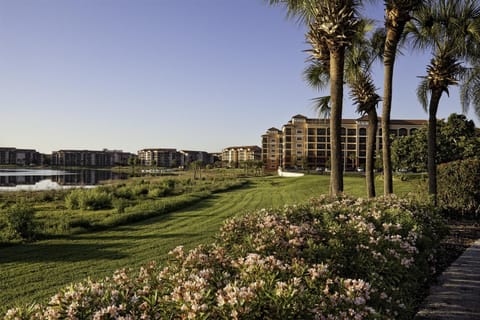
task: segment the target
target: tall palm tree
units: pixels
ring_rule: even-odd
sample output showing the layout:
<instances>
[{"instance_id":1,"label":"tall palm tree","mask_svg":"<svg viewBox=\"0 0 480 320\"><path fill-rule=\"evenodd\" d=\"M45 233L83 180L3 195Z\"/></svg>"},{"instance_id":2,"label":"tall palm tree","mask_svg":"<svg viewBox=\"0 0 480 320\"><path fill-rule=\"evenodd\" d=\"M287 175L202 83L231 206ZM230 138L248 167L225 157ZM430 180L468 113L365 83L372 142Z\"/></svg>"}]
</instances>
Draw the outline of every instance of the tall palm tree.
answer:
<instances>
[{"instance_id":1,"label":"tall palm tree","mask_svg":"<svg viewBox=\"0 0 480 320\"><path fill-rule=\"evenodd\" d=\"M436 116L440 100L444 92L449 96L449 86L461 85L462 101L465 109L470 102L469 97L474 96L473 92L478 92L480 88L474 87L475 81L471 81L475 74L469 71L469 63L474 59L479 57L480 35L480 4L474 0L429 0L424 8L418 11L414 19L409 24L407 28L414 47L422 49L431 49L433 57L426 69L427 76L421 76L422 80L417 90L417 95L424 108L429 113L428 132L428 162L427 167L429 179L429 193L436 205L437 185L435 157L436 153L436 127L437 123ZM474 99L474 103L480 102Z\"/></svg>"},{"instance_id":2,"label":"tall palm tree","mask_svg":"<svg viewBox=\"0 0 480 320\"><path fill-rule=\"evenodd\" d=\"M376 108L381 99L376 92L377 88L375 86L371 75L370 68L374 60L378 58L377 54L372 50L371 42L364 42L356 44L347 56L346 69L346 80L350 88L350 95L356 107L356 111L362 115L367 115L368 120L367 135L366 174L366 179L367 193L368 197L373 198L376 194L375 190L374 175L376 140L378 125L378 120Z\"/></svg>"},{"instance_id":3,"label":"tall palm tree","mask_svg":"<svg viewBox=\"0 0 480 320\"><path fill-rule=\"evenodd\" d=\"M367 142L366 177L367 193L369 197L375 197L374 172L374 163L376 144L376 136L378 124L378 119L376 110L380 97L377 93L371 74L371 66L374 61L381 57L381 52L377 52L378 48L375 44L381 37L381 30L377 30L370 39L366 39L366 32L370 30L371 22L366 20L362 20L359 32L355 38L353 44L346 52L344 80L350 88L350 96L357 108L357 112L368 117ZM304 70L304 76L307 82L314 88L321 89L325 87L329 80L327 71L323 67L316 59ZM314 99L316 108L320 115L326 115L330 110L330 105L329 96Z\"/></svg>"},{"instance_id":4,"label":"tall palm tree","mask_svg":"<svg viewBox=\"0 0 480 320\"><path fill-rule=\"evenodd\" d=\"M383 97L382 120L383 169L384 175L384 191L385 195L393 193L393 179L389 131L390 125L390 117L392 106L392 95L394 67L398 45L401 39L406 24L411 18L411 13L420 8L424 1L420 0L384 0L385 8L385 19L386 39L384 43L384 92Z\"/></svg>"},{"instance_id":5,"label":"tall palm tree","mask_svg":"<svg viewBox=\"0 0 480 320\"><path fill-rule=\"evenodd\" d=\"M362 1L358 0L269 0L269 4L284 4L287 8L290 15L297 15L307 22L309 29L307 33L307 40L312 47L311 56L321 62L325 60L325 55L328 51L329 62L328 62L330 85L330 91L331 113L330 122L331 144L331 166L330 193L334 196L343 192L343 169L341 155L341 123L343 104L343 80L345 49L351 45L352 39L357 30L357 11Z\"/></svg>"}]
</instances>

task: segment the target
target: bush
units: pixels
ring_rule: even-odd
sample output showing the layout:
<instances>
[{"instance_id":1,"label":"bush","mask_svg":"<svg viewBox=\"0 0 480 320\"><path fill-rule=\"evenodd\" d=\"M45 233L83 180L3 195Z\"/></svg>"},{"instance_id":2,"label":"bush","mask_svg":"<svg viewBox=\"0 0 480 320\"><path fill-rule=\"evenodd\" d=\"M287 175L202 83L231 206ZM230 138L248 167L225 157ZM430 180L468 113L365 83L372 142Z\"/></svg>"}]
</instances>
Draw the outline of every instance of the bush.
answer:
<instances>
[{"instance_id":1,"label":"bush","mask_svg":"<svg viewBox=\"0 0 480 320\"><path fill-rule=\"evenodd\" d=\"M456 213L465 216L478 218L480 214L480 159L469 159L465 160L455 161L444 164L438 165L438 201L440 206L450 212Z\"/></svg>"},{"instance_id":2,"label":"bush","mask_svg":"<svg viewBox=\"0 0 480 320\"><path fill-rule=\"evenodd\" d=\"M7 227L7 234L9 234L9 238L19 238L27 240L33 239L35 234L35 225L34 221L35 209L25 203L20 202L12 206L5 211L5 215Z\"/></svg>"},{"instance_id":3,"label":"bush","mask_svg":"<svg viewBox=\"0 0 480 320\"><path fill-rule=\"evenodd\" d=\"M29 308L15 308L8 311L4 319L61 319L65 318L102 319L120 318L129 319L388 319L412 319L420 290L431 273L430 266L443 231L443 221L427 207L394 198L387 198L371 201L342 198L332 201L322 197L308 205L288 207L280 210L264 210L227 221L214 244L195 248L186 253L181 246L173 250L170 258L163 267L151 263L136 273L125 269L117 271L111 278L96 282L90 280L67 287L53 297L47 306L36 305Z\"/></svg>"},{"instance_id":4,"label":"bush","mask_svg":"<svg viewBox=\"0 0 480 320\"><path fill-rule=\"evenodd\" d=\"M122 198L115 198L112 203L114 208L117 210L117 213L124 213L126 208L129 206L129 202L126 199Z\"/></svg>"},{"instance_id":5,"label":"bush","mask_svg":"<svg viewBox=\"0 0 480 320\"><path fill-rule=\"evenodd\" d=\"M95 210L108 209L112 207L112 197L105 191L98 188L91 189L76 189L66 196L65 202L67 208L72 209Z\"/></svg>"}]
</instances>

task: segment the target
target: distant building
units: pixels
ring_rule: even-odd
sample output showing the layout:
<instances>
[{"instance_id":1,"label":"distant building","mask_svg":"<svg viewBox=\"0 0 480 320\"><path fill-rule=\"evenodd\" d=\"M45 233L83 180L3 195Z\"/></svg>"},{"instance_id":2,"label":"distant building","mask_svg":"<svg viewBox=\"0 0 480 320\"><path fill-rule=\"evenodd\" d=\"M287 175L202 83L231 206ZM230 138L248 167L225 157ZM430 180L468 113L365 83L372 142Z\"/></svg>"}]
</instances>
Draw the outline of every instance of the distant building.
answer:
<instances>
[{"instance_id":1,"label":"distant building","mask_svg":"<svg viewBox=\"0 0 480 320\"><path fill-rule=\"evenodd\" d=\"M296 115L286 124L282 126L282 130L271 128L262 136L262 160L267 170L275 170L279 167L285 168L304 167L314 168L319 167L329 167L330 151L330 128L329 119L311 119L301 115ZM352 170L365 165L366 159L366 139L368 123L366 117L356 119L343 119L341 131L342 155L345 170ZM391 120L389 133L393 136L404 136L409 135L427 123L427 120ZM382 144L382 131L379 118L379 128L377 134L376 153L381 152Z\"/></svg>"},{"instance_id":2,"label":"distant building","mask_svg":"<svg viewBox=\"0 0 480 320\"><path fill-rule=\"evenodd\" d=\"M172 148L151 148L147 149L142 149L137 152L138 158L141 165L148 166L169 167L178 166L180 161L179 154L176 149Z\"/></svg>"},{"instance_id":3,"label":"distant building","mask_svg":"<svg viewBox=\"0 0 480 320\"><path fill-rule=\"evenodd\" d=\"M0 165L22 165L20 166L29 165L40 165L44 162L42 161L43 157L38 151L31 149L19 149L12 147L0 147Z\"/></svg>"},{"instance_id":4,"label":"distant building","mask_svg":"<svg viewBox=\"0 0 480 320\"><path fill-rule=\"evenodd\" d=\"M223 162L231 166L237 166L241 162L248 161L261 160L261 156L262 152L261 148L257 146L234 146L232 147L228 147L223 149L222 154L222 162Z\"/></svg>"},{"instance_id":5,"label":"distant building","mask_svg":"<svg viewBox=\"0 0 480 320\"><path fill-rule=\"evenodd\" d=\"M124 166L128 165L128 159L136 155L118 150L109 150L105 149L101 151L85 150L61 150L52 152L51 163L52 166L60 166L83 167L101 167Z\"/></svg>"},{"instance_id":6,"label":"distant building","mask_svg":"<svg viewBox=\"0 0 480 320\"><path fill-rule=\"evenodd\" d=\"M182 166L187 166L191 163L195 161L200 161L204 164L213 164L214 160L213 155L207 152L203 151L181 150L179 152L178 150L179 156L179 165Z\"/></svg>"}]
</instances>

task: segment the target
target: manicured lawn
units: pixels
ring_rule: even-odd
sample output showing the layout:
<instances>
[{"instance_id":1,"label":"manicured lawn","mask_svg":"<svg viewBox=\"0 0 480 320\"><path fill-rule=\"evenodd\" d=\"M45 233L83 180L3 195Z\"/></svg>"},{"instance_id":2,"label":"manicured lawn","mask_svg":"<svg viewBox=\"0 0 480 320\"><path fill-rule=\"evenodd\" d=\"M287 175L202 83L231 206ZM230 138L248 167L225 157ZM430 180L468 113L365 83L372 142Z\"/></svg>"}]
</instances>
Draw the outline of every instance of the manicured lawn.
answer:
<instances>
[{"instance_id":1,"label":"manicured lawn","mask_svg":"<svg viewBox=\"0 0 480 320\"><path fill-rule=\"evenodd\" d=\"M88 277L96 279L111 275L114 270L125 267L135 268L152 260L160 261L165 260L169 251L180 244L188 248L212 241L225 219L255 209L282 206L286 204L300 203L316 195L327 193L329 188L329 176L307 176L300 178L285 178L273 177L253 179L249 186L223 193L219 193L188 208L141 222L104 231L79 235L22 245L0 248L0 310L19 304L23 305L35 301L43 301L52 295L60 288ZM345 177L345 192L355 196L365 196L364 179L356 177ZM413 182L395 181L395 186L400 194L413 190ZM376 182L381 185L381 181Z\"/></svg>"}]
</instances>

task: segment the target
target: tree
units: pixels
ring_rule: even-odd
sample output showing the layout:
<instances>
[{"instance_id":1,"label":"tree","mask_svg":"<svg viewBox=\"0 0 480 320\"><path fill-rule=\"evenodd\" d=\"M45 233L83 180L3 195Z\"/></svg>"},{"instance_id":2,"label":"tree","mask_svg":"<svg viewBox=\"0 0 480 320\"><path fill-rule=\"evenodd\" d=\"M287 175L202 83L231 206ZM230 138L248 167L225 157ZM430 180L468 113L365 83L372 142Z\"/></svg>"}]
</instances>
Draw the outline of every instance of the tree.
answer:
<instances>
[{"instance_id":1,"label":"tree","mask_svg":"<svg viewBox=\"0 0 480 320\"><path fill-rule=\"evenodd\" d=\"M201 178L201 171L203 164L204 163L200 160L197 160L190 163L190 167L193 171L194 177L193 175L193 180L195 180L197 179L197 175L198 173L200 180Z\"/></svg>"},{"instance_id":2,"label":"tree","mask_svg":"<svg viewBox=\"0 0 480 320\"><path fill-rule=\"evenodd\" d=\"M384 55L384 89L382 115L381 123L382 131L382 143L383 147L382 151L384 179L384 195L393 193L393 179L391 162L390 139L389 135L390 121L390 117L392 106L392 94L394 67L398 46L407 23L411 18L411 13L421 7L424 1L420 0L385 0L385 30Z\"/></svg>"},{"instance_id":3,"label":"tree","mask_svg":"<svg viewBox=\"0 0 480 320\"><path fill-rule=\"evenodd\" d=\"M379 31L374 32L368 40L366 37L367 32L370 31L371 22L367 20L361 20L358 34L353 41L352 45L346 52L344 79L350 88L350 96L357 108L357 112L368 117L367 144L366 175L367 193L369 197L375 197L374 174L374 165L376 141L376 135L378 124L378 119L376 109L381 97L376 93L376 89L371 76L371 66L376 59L380 57L380 53L376 50L377 46L373 44L379 39ZM313 62L304 72L305 78L310 85L315 88L322 88L329 79L325 69L317 62ZM329 97L324 97L316 98L316 108L320 114L326 114L329 110ZM352 153L343 159L345 162L347 158L352 161Z\"/></svg>"},{"instance_id":4,"label":"tree","mask_svg":"<svg viewBox=\"0 0 480 320\"><path fill-rule=\"evenodd\" d=\"M469 62L479 56L478 47L480 43L480 6L477 1L471 0L460 1L456 0L429 0L422 9L417 11L415 18L409 24L407 28L412 42L415 48L432 50L433 57L426 69L427 76L421 76L422 80L417 90L417 95L422 105L429 115L428 128L428 159L429 193L432 197L436 205L437 188L436 155L437 147L436 143L437 121L436 117L439 103L443 93L449 94L449 87L456 85L468 86L473 83L467 79ZM469 89L478 91L478 87ZM463 88L462 92L469 91Z\"/></svg>"},{"instance_id":5,"label":"tree","mask_svg":"<svg viewBox=\"0 0 480 320\"><path fill-rule=\"evenodd\" d=\"M343 102L343 79L345 51L352 43L352 39L356 32L358 23L357 10L362 2L358 0L274 0L269 0L269 4L282 4L287 7L289 15L298 16L302 21L306 21L308 26L307 41L311 46L310 54L312 59L320 63L329 70L331 113L330 121L331 143L331 163L330 192L333 196L343 192L343 173L341 153L341 125Z\"/></svg>"},{"instance_id":6,"label":"tree","mask_svg":"<svg viewBox=\"0 0 480 320\"><path fill-rule=\"evenodd\" d=\"M472 120L467 120L465 116L454 113L450 115L446 121L442 120L437 120L436 131L437 142L436 163L439 164L476 157L480 156L480 140L476 133L476 129ZM428 143L428 127L425 126L408 136L400 137L394 140L392 144L392 163L394 169L407 168L416 171L427 171Z\"/></svg>"}]
</instances>

